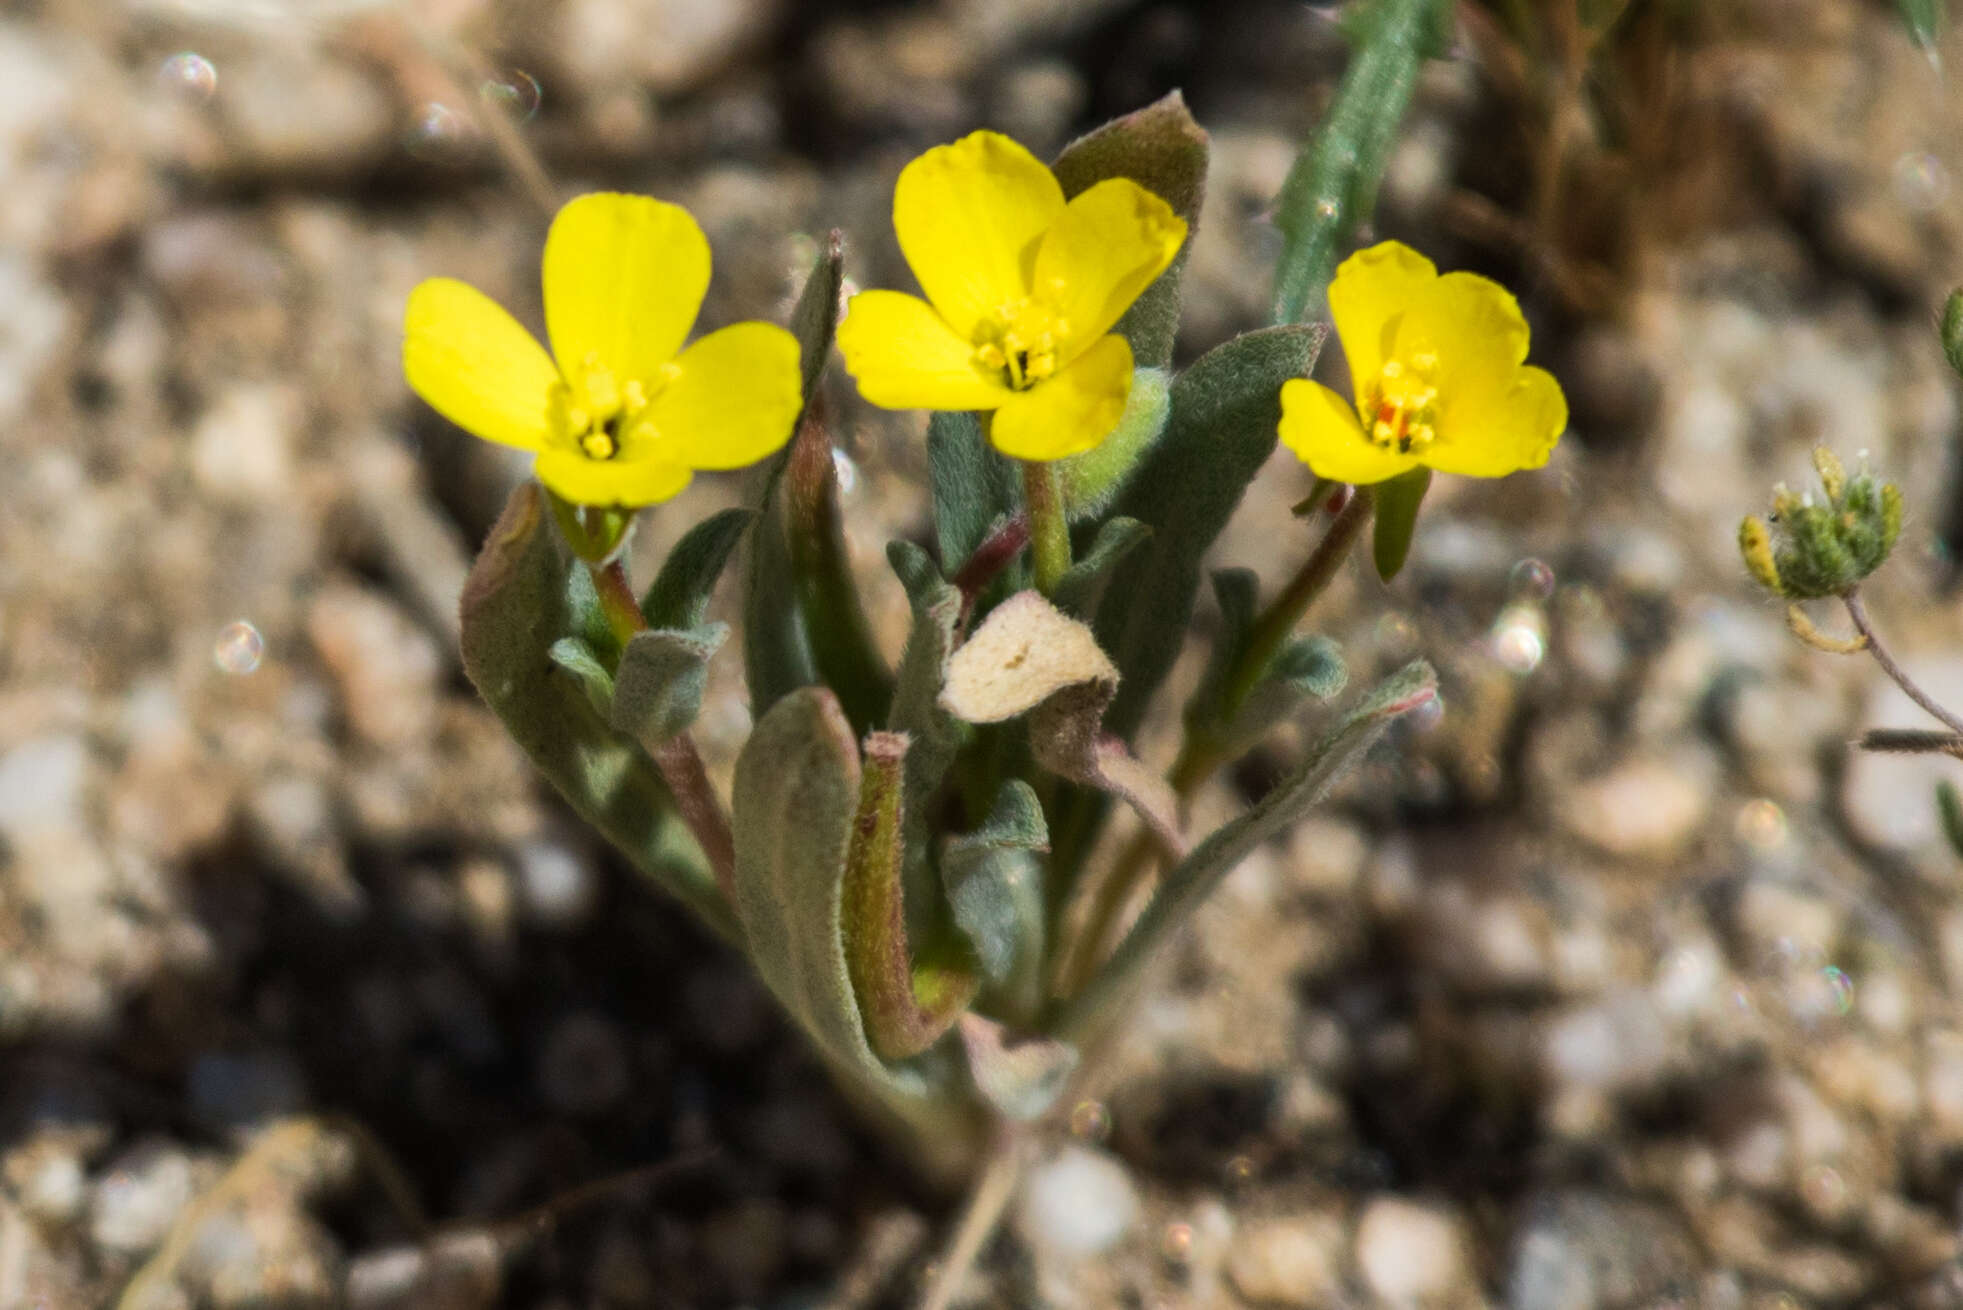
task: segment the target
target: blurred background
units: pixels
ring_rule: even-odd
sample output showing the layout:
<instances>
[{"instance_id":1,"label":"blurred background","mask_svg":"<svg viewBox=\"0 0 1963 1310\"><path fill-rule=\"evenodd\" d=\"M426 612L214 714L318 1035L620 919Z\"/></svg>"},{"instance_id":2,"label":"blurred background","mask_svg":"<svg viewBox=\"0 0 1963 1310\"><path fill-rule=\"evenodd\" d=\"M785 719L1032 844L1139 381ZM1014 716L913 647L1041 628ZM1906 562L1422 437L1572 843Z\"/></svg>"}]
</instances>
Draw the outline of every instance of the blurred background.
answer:
<instances>
[{"instance_id":1,"label":"blurred background","mask_svg":"<svg viewBox=\"0 0 1963 1310\"><path fill-rule=\"evenodd\" d=\"M1182 359L1264 321L1276 236L1265 211L1345 64L1332 7L1289 0L806 0L10 0L0 17L0 1305L189 1307L877 1307L909 1303L953 1209L863 1131L744 968L589 835L538 782L459 672L454 600L470 555L526 463L455 432L408 396L397 367L403 299L424 276L463 276L538 326L537 252L552 206L584 188L644 190L692 209L716 252L703 326L783 314L827 229L845 228L856 282L907 287L886 210L897 169L922 148L989 125L1043 153L1177 87L1212 134L1212 179L1188 274ZM1573 430L1540 474L1434 487L1410 568L1387 590L1359 569L1317 611L1360 676L1424 653L1442 668L1446 709L1391 741L1323 816L1245 865L1206 912L1118 1059L1106 1098L1073 1106L972 1287L979 1306L1963 1306L1963 861L1942 842L1931 790L1945 766L1852 752L1862 727L1922 722L1867 662L1800 648L1736 561L1735 525L1822 440L1903 483L1909 527L1868 606L1913 671L1948 704L1963 703L1956 397L1931 312L1963 274L1963 43L1921 50L1881 0L1467 0L1452 55L1427 67L1373 229L1516 287L1574 407ZM834 375L851 539L884 638L897 653L906 608L881 551L925 523L923 417L867 410ZM1278 580L1310 545L1288 510L1309 477L1283 454L1257 484L1220 554ZM727 658L705 708L704 747L724 779L749 714ZM741 488L709 477L643 523L647 556ZM1223 815L1259 793L1294 748L1289 736L1201 801ZM1169 759L1170 720L1140 746Z\"/></svg>"}]
</instances>

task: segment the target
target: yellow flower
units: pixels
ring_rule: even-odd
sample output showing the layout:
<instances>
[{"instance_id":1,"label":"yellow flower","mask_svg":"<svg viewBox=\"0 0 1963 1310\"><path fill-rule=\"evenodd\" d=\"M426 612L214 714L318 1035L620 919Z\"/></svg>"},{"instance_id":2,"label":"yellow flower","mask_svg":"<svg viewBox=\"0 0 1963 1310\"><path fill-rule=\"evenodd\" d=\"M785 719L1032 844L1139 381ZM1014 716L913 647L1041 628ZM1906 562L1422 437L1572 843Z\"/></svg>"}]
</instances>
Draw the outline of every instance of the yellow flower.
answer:
<instances>
[{"instance_id":1,"label":"yellow flower","mask_svg":"<svg viewBox=\"0 0 1963 1310\"><path fill-rule=\"evenodd\" d=\"M1491 478L1544 465L1568 420L1562 388L1548 372L1526 365L1529 331L1513 296L1490 279L1460 271L1440 276L1432 262L1394 240L1359 252L1341 264L1327 296L1352 377L1356 403L1306 378L1283 383L1279 439L1323 478L1357 484L1380 483L1422 465L1443 472Z\"/></svg>"},{"instance_id":2,"label":"yellow flower","mask_svg":"<svg viewBox=\"0 0 1963 1310\"><path fill-rule=\"evenodd\" d=\"M485 440L538 452L536 474L557 496L580 505L636 507L666 500L687 486L694 470L731 469L752 463L785 444L801 405L800 349L793 335L775 325L747 321L708 334L682 350L710 278L710 251L702 231L685 209L650 198L608 192L578 196L558 211L543 252L543 302L552 356L502 308L476 289L450 278L429 279L413 289L405 314L404 371L410 386L444 417Z\"/></svg>"},{"instance_id":3,"label":"yellow flower","mask_svg":"<svg viewBox=\"0 0 1963 1310\"><path fill-rule=\"evenodd\" d=\"M1067 202L1053 173L1022 146L998 133L978 132L927 152L900 172L892 212L900 247L927 298L876 289L854 296L837 335L841 354L867 400L882 407L994 411L990 439L1005 454L1027 460L1055 460L1089 449L1111 432L1124 412L1134 367L1129 342L1109 329L1172 261L1188 228L1163 200L1127 178L1103 180Z\"/></svg>"}]
</instances>

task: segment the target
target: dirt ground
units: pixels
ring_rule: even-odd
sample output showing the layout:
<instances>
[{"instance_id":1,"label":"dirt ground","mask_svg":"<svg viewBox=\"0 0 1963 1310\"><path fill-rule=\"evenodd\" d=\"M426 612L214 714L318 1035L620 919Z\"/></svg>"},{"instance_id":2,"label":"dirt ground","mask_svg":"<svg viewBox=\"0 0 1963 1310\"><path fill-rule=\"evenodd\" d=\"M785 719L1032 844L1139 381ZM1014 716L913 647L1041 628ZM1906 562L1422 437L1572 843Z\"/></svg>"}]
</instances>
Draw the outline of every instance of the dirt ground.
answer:
<instances>
[{"instance_id":1,"label":"dirt ground","mask_svg":"<svg viewBox=\"0 0 1963 1310\"><path fill-rule=\"evenodd\" d=\"M412 399L398 372L402 302L424 276L464 276L537 324L537 250L552 202L595 186L645 191L690 207L716 251L705 325L783 314L823 232L845 228L858 284L907 286L887 215L893 176L918 150L986 124L1046 151L1177 86L1213 135L1211 187L1188 273L1182 360L1263 320L1277 239L1265 209L1344 65L1329 7L1284 1L784 0L17 0L0 23L0 1306L475 1307L887 1307L915 1297L954 1210L863 1128L744 967L592 838L536 779L460 673L454 605L465 567L525 461L462 436ZM1484 6L1467 6L1453 55L1429 67L1386 183L1375 229L1518 287L1575 418L1549 469L1499 484L1438 484L1409 569L1388 589L1357 569L1317 615L1360 675L1424 653L1441 667L1447 709L1388 742L1317 821L1246 863L1206 912L1118 1057L1105 1098L1072 1106L971 1285L977 1307L1963 1306L1963 861L1942 842L1931 788L1948 766L1853 752L1861 727L1919 722L1868 662L1802 649L1737 564L1734 529L1823 440L1903 484L1909 528L1869 607L1926 686L1963 704L1957 396L1931 318L1963 268L1962 42L1934 62L1867 0L1637 0L1623 30L1585 65L1511 41ZM897 652L906 608L881 551L924 519L923 418L867 410L833 377L849 428L844 495L877 626ZM1265 472L1219 553L1277 580L1307 546L1288 511L1308 476L1285 454ZM701 737L723 781L750 721L734 659L713 675ZM648 556L741 488L708 477L645 524ZM1222 817L1258 793L1294 748L1289 736L1200 802Z\"/></svg>"}]
</instances>

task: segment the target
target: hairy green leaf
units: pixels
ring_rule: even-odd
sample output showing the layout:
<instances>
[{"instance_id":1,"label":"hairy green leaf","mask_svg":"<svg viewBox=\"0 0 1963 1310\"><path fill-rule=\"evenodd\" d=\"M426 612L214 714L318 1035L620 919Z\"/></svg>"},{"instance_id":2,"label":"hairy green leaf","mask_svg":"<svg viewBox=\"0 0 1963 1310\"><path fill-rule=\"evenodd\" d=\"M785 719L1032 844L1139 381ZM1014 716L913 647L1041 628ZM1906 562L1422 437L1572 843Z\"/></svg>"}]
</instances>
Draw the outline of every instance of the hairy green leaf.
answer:
<instances>
[{"instance_id":1,"label":"hairy green leaf","mask_svg":"<svg viewBox=\"0 0 1963 1310\"><path fill-rule=\"evenodd\" d=\"M938 704L961 613L961 594L944 580L926 552L909 542L896 540L888 544L888 561L906 590L912 609L912 624L902 658L886 727L910 737L905 768L905 880L909 931L917 938L931 929L938 894L930 858L931 816L966 730Z\"/></svg>"},{"instance_id":2,"label":"hairy green leaf","mask_svg":"<svg viewBox=\"0 0 1963 1310\"><path fill-rule=\"evenodd\" d=\"M596 711L603 716L610 716L614 690L612 674L583 639L576 637L564 637L553 643L547 652L553 663L576 678Z\"/></svg>"},{"instance_id":3,"label":"hairy green leaf","mask_svg":"<svg viewBox=\"0 0 1963 1310\"><path fill-rule=\"evenodd\" d=\"M462 652L465 669L483 697L533 763L579 813L650 878L676 896L716 932L735 942L742 934L702 854L673 811L667 789L638 745L609 729L597 711L581 678L567 675L555 662L551 649L573 626L569 578L585 574L549 527L541 489L529 480L514 491L472 570L462 595Z\"/></svg>"},{"instance_id":4,"label":"hairy green leaf","mask_svg":"<svg viewBox=\"0 0 1963 1310\"><path fill-rule=\"evenodd\" d=\"M938 550L943 571L949 576L956 576L997 524L1020 514L1023 505L1020 475L1014 463L989 445L980 418L973 413L935 412L929 422L927 441Z\"/></svg>"},{"instance_id":5,"label":"hairy green leaf","mask_svg":"<svg viewBox=\"0 0 1963 1310\"><path fill-rule=\"evenodd\" d=\"M741 538L756 516L754 509L734 508L722 511L695 525L676 543L641 603L642 613L651 628L690 629L702 624L712 591Z\"/></svg>"},{"instance_id":6,"label":"hairy green leaf","mask_svg":"<svg viewBox=\"0 0 1963 1310\"><path fill-rule=\"evenodd\" d=\"M980 983L971 954L960 937L933 944L908 931L901 870L905 859L903 825L905 756L909 745L905 734L881 731L867 736L859 799L841 895L841 919L847 965L872 1048L884 1061L902 1060L920 1054L937 1042L971 1001Z\"/></svg>"},{"instance_id":7,"label":"hairy green leaf","mask_svg":"<svg viewBox=\"0 0 1963 1310\"><path fill-rule=\"evenodd\" d=\"M730 632L726 624L714 623L687 630L657 629L636 633L626 645L615 673L610 719L615 730L631 736L651 752L688 728L699 714L709 660L726 640Z\"/></svg>"},{"instance_id":8,"label":"hairy green leaf","mask_svg":"<svg viewBox=\"0 0 1963 1310\"><path fill-rule=\"evenodd\" d=\"M1135 732L1151 700L1176 658L1192 613L1205 554L1236 509L1249 483L1276 446L1282 382L1310 372L1325 334L1320 329L1286 326L1249 333L1210 352L1179 377L1172 388L1172 413L1166 432L1134 473L1117 506L1118 513L1150 527L1153 535L1115 569L1095 617L1098 641L1119 666L1122 682L1105 722L1108 730L1128 739Z\"/></svg>"},{"instance_id":9,"label":"hairy green leaf","mask_svg":"<svg viewBox=\"0 0 1963 1310\"><path fill-rule=\"evenodd\" d=\"M1374 209L1377 188L1425 58L1442 52L1449 33L1450 5L1444 0L1368 0L1353 12L1350 28L1357 47L1331 106L1312 142L1299 154L1278 197L1276 223L1285 238L1277 266L1273 318L1276 323L1298 323L1320 314L1337 258Z\"/></svg>"},{"instance_id":10,"label":"hairy green leaf","mask_svg":"<svg viewBox=\"0 0 1963 1310\"><path fill-rule=\"evenodd\" d=\"M1017 778L1004 783L986 819L975 831L948 839L941 858L941 870L955 925L972 946L988 988L984 998L991 1009L1020 1023L1032 1022L1041 1006L1045 952L1044 867L1038 856L1048 850L1048 835L1040 802L1029 784Z\"/></svg>"},{"instance_id":11,"label":"hairy green leaf","mask_svg":"<svg viewBox=\"0 0 1963 1310\"><path fill-rule=\"evenodd\" d=\"M1192 118L1179 91L1174 91L1159 101L1102 126L1067 146L1052 167L1067 196L1073 196L1108 178L1127 176L1165 200L1189 225L1188 238L1171 265L1129 309L1115 328L1129 340L1136 364L1165 369L1171 362L1179 315L1181 278L1196 233L1205 186L1209 149L1207 135Z\"/></svg>"},{"instance_id":12,"label":"hairy green leaf","mask_svg":"<svg viewBox=\"0 0 1963 1310\"><path fill-rule=\"evenodd\" d=\"M946 1152L942 1164L958 1163L974 1150L976 1125L961 1106L958 1072L942 1050L892 1065L876 1056L870 1044L845 953L843 891L861 792L861 767L850 724L830 691L817 687L793 690L760 718L737 763L734 791L736 913L743 925L758 974L849 1088L891 1112L912 1129L924 1150Z\"/></svg>"},{"instance_id":13,"label":"hairy green leaf","mask_svg":"<svg viewBox=\"0 0 1963 1310\"><path fill-rule=\"evenodd\" d=\"M1078 618L1093 615L1105 582L1120 563L1151 536L1152 528L1136 520L1124 517L1112 517L1101 524L1089 546L1063 575L1054 590L1052 598L1057 607Z\"/></svg>"},{"instance_id":14,"label":"hairy green leaf","mask_svg":"<svg viewBox=\"0 0 1963 1310\"><path fill-rule=\"evenodd\" d=\"M751 484L759 515L745 551L743 625L745 676L751 695L752 713L759 717L791 690L822 682L798 597L791 560L790 536L783 484L792 449L788 447L752 471ZM836 329L843 276L843 241L835 231L822 251L791 315L792 329L800 344L805 407L808 411L819 390ZM801 414L797 427L802 430L806 416Z\"/></svg>"}]
</instances>

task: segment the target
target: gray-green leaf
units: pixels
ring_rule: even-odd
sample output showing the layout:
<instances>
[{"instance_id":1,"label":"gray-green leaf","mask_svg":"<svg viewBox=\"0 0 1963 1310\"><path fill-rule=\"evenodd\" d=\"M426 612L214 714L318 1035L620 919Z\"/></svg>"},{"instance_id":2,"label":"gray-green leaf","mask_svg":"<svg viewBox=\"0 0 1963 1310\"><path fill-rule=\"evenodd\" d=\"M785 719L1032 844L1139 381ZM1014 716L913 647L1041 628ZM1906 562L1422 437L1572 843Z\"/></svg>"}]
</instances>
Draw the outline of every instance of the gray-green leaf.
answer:
<instances>
[{"instance_id":1,"label":"gray-green leaf","mask_svg":"<svg viewBox=\"0 0 1963 1310\"><path fill-rule=\"evenodd\" d=\"M649 877L669 891L725 938L740 941L741 931L702 854L673 811L670 798L654 767L636 744L608 728L580 678L567 675L554 661L551 648L574 627L568 579L586 572L563 549L549 523L541 489L529 480L514 491L470 573L461 602L463 661L472 682L526 754L577 811Z\"/></svg>"},{"instance_id":2,"label":"gray-green leaf","mask_svg":"<svg viewBox=\"0 0 1963 1310\"><path fill-rule=\"evenodd\" d=\"M1129 739L1176 658L1192 614L1204 556L1237 507L1250 481L1276 447L1281 383L1310 372L1325 334L1316 328L1280 327L1249 333L1210 352L1179 377L1172 388L1172 415L1165 433L1132 476L1116 511L1148 526L1154 535L1115 569L1096 616L1097 639L1118 666L1123 680L1106 720L1107 730Z\"/></svg>"},{"instance_id":3,"label":"gray-green leaf","mask_svg":"<svg viewBox=\"0 0 1963 1310\"><path fill-rule=\"evenodd\" d=\"M612 726L640 742L650 752L687 729L698 715L705 686L708 662L730 635L727 624L715 623L687 630L661 629L639 632L627 642L616 670L610 716Z\"/></svg>"},{"instance_id":4,"label":"gray-green leaf","mask_svg":"<svg viewBox=\"0 0 1963 1310\"><path fill-rule=\"evenodd\" d=\"M706 613L710 595L746 529L756 517L754 509L734 508L722 511L695 525L677 542L642 601L641 609L650 628L690 629L700 625Z\"/></svg>"}]
</instances>

